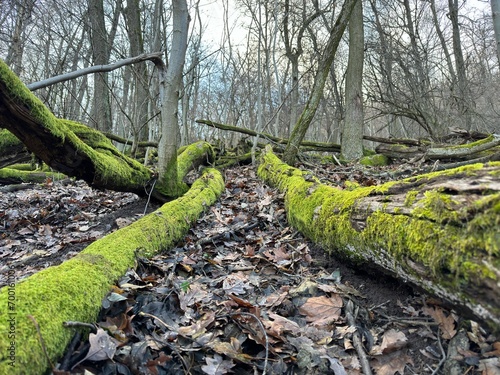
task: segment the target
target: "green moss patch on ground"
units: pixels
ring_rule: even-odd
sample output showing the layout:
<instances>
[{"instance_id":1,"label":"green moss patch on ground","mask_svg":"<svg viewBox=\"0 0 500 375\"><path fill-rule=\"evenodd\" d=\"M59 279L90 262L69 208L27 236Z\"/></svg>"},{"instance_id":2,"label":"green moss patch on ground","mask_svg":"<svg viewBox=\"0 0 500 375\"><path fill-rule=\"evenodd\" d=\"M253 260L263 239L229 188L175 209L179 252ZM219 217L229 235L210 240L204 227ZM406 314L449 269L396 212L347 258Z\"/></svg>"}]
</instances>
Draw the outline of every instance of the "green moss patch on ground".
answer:
<instances>
[{"instance_id":1,"label":"green moss patch on ground","mask_svg":"<svg viewBox=\"0 0 500 375\"><path fill-rule=\"evenodd\" d=\"M44 355L33 323L27 316L32 315L39 324L50 359L55 362L63 353L72 335L72 331L62 327L64 321L91 322L95 320L100 309L101 302L113 283L130 268L134 266L136 255L150 256L170 248L184 235L191 225L207 207L214 203L225 187L222 175L216 169L207 169L186 194L178 199L165 204L159 209L134 223L107 236L93 243L78 255L68 261L40 272L16 284L12 283L0 290L0 374L42 374L49 365ZM11 351L15 356L10 358Z\"/></svg>"}]
</instances>

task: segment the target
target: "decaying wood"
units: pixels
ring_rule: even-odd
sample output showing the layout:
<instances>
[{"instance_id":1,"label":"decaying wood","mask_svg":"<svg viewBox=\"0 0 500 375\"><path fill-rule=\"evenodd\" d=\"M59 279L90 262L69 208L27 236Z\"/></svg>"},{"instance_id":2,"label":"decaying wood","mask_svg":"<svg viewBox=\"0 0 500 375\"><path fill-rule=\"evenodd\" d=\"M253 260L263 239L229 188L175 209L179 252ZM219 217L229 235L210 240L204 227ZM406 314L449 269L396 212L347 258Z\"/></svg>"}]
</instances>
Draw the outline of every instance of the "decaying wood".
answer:
<instances>
[{"instance_id":1,"label":"decaying wood","mask_svg":"<svg viewBox=\"0 0 500 375\"><path fill-rule=\"evenodd\" d=\"M199 119L195 122L223 130L232 131L252 136L258 136L276 143L279 144L286 145L289 139L277 137L267 133L258 132L245 128L224 124L222 124L208 120ZM318 152L340 152L340 145L332 143L317 142L309 141L302 141L300 146L305 146Z\"/></svg>"},{"instance_id":2,"label":"decaying wood","mask_svg":"<svg viewBox=\"0 0 500 375\"><path fill-rule=\"evenodd\" d=\"M455 161L470 160L486 156L481 154L489 150L491 157L500 151L496 149L500 144L500 135L492 134L486 138L468 144L460 145L439 145L425 144L410 146L399 144L381 144L376 147L376 151L391 158L399 159L443 160L448 161Z\"/></svg>"},{"instance_id":3,"label":"decaying wood","mask_svg":"<svg viewBox=\"0 0 500 375\"><path fill-rule=\"evenodd\" d=\"M484 134L480 133L473 133L454 131L460 135L470 139L479 139L478 141L464 145L434 145L429 142L424 140L402 139L386 138L370 136L363 136L364 140L381 143L376 148L376 152L393 159L434 160L443 160L453 162L478 159L478 162L483 162L489 160L498 160L498 154L500 151L494 151L496 147L500 145L500 135L490 135L484 138L478 138ZM223 130L232 131L252 136L258 136L273 142L279 145L286 145L289 139L277 137L267 133L261 133L245 128L200 119L195 122ZM302 151L331 152L340 152L340 144L308 141L302 141L300 145ZM486 151L492 151L488 156L481 154Z\"/></svg>"},{"instance_id":4,"label":"decaying wood","mask_svg":"<svg viewBox=\"0 0 500 375\"><path fill-rule=\"evenodd\" d=\"M373 266L440 297L465 313L487 323L496 330L500 330L500 217L500 163L476 164L450 170L423 175L372 187L361 187L351 191L342 190L321 184L300 171L282 162L268 149L263 155L259 176L286 193L285 200L289 222L312 240L321 244L332 253L361 264Z\"/></svg>"},{"instance_id":5,"label":"decaying wood","mask_svg":"<svg viewBox=\"0 0 500 375\"><path fill-rule=\"evenodd\" d=\"M3 129L4 130L0 130L0 169L9 165L16 163L20 163L29 162L31 158L30 154L26 148L13 134L8 131Z\"/></svg>"}]
</instances>

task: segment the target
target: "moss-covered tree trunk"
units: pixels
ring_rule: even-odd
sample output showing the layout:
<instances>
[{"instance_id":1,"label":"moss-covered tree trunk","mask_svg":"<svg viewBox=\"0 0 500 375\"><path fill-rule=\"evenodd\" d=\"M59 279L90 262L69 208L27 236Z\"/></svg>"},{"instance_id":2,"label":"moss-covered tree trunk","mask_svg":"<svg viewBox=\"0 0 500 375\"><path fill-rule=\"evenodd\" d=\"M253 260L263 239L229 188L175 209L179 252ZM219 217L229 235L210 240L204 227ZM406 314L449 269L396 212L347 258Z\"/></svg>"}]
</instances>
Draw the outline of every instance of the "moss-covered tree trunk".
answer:
<instances>
[{"instance_id":1,"label":"moss-covered tree trunk","mask_svg":"<svg viewBox=\"0 0 500 375\"><path fill-rule=\"evenodd\" d=\"M133 192L143 196L146 192L145 188L155 176L148 168L119 152L103 133L76 122L56 118L48 108L12 73L4 62L0 60L0 127L6 128L32 152L55 170L69 176L82 179L94 187ZM213 160L213 151L209 144L199 142L190 146L179 156L176 173L178 186L184 186L184 193L188 187L181 181L190 168ZM167 200L171 195L164 192L159 183L155 195L158 199ZM15 142L10 135L2 141L0 145L9 143L19 148L19 143Z\"/></svg>"},{"instance_id":2,"label":"moss-covered tree trunk","mask_svg":"<svg viewBox=\"0 0 500 375\"><path fill-rule=\"evenodd\" d=\"M280 161L271 151L267 150L263 155L259 171L259 176L286 193L286 208L290 223L312 240L319 243L333 253L356 262L374 266L446 300L466 312L472 313L479 319L500 331L500 221L500 163L476 164L450 170L432 173L371 187L361 187L348 191L324 185L302 172Z\"/></svg>"}]
</instances>

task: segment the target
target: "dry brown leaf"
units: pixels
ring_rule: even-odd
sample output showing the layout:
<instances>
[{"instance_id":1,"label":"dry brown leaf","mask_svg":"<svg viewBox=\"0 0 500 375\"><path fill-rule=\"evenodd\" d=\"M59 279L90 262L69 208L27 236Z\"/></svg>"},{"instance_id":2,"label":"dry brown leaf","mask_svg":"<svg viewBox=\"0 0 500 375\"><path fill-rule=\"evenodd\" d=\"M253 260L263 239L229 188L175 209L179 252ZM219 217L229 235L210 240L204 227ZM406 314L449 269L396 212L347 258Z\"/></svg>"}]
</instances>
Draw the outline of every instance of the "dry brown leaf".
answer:
<instances>
[{"instance_id":1,"label":"dry brown leaf","mask_svg":"<svg viewBox=\"0 0 500 375\"><path fill-rule=\"evenodd\" d=\"M283 340L281 336L284 332L290 332L294 334L298 334L301 328L297 323L270 311L269 316L272 320L268 320L263 323L266 327L268 334Z\"/></svg>"},{"instance_id":2,"label":"dry brown leaf","mask_svg":"<svg viewBox=\"0 0 500 375\"><path fill-rule=\"evenodd\" d=\"M405 365L409 364L413 365L413 360L407 354L400 351L396 351L389 354L378 356L373 360L371 362L371 367L375 370L377 375L394 375L398 372L400 375L404 374Z\"/></svg>"},{"instance_id":3,"label":"dry brown leaf","mask_svg":"<svg viewBox=\"0 0 500 375\"><path fill-rule=\"evenodd\" d=\"M312 322L316 326L322 326L327 325L339 319L343 302L340 296L334 295L330 297L322 296L309 298L306 303L299 308L299 312L303 315L305 315L308 322Z\"/></svg>"},{"instance_id":4,"label":"dry brown leaf","mask_svg":"<svg viewBox=\"0 0 500 375\"><path fill-rule=\"evenodd\" d=\"M376 355L387 354L398 350L407 345L407 339L406 335L402 332L394 330L395 329L390 329L384 333L382 339L382 344L374 346L370 352L371 355Z\"/></svg>"},{"instance_id":5,"label":"dry brown leaf","mask_svg":"<svg viewBox=\"0 0 500 375\"><path fill-rule=\"evenodd\" d=\"M481 372L481 375L500 375L500 358L496 357L495 358L491 358L485 359L480 361L478 368Z\"/></svg>"},{"instance_id":6,"label":"dry brown leaf","mask_svg":"<svg viewBox=\"0 0 500 375\"><path fill-rule=\"evenodd\" d=\"M437 307L434 308L430 307L425 307L421 310L426 314L430 316L438 323L441 330L443 339L449 340L455 336L457 332L455 328L455 320L452 315L446 316L444 312L441 308Z\"/></svg>"}]
</instances>

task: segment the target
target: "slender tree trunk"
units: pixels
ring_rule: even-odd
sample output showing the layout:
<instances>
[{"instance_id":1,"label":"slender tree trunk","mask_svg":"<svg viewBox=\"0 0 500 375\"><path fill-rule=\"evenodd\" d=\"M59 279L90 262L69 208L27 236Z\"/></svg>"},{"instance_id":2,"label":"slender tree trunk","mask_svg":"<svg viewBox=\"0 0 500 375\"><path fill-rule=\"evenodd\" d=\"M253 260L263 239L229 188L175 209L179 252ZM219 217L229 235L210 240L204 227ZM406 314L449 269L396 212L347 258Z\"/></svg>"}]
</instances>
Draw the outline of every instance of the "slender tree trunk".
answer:
<instances>
[{"instance_id":1,"label":"slender tree trunk","mask_svg":"<svg viewBox=\"0 0 500 375\"><path fill-rule=\"evenodd\" d=\"M134 139L132 150L132 156L136 151L138 142L147 139L148 135L148 125L147 127L149 94L148 87L148 74L146 64L139 64L131 68L133 73L134 91L133 105L134 109L132 116L133 122L132 126L135 128L134 134L138 135ZM142 29L140 17L139 0L127 0L127 6L124 10L124 14L127 21L127 31L130 43L130 52L131 56L137 56L144 53L144 44L142 34Z\"/></svg>"},{"instance_id":2,"label":"slender tree trunk","mask_svg":"<svg viewBox=\"0 0 500 375\"><path fill-rule=\"evenodd\" d=\"M181 85L183 69L187 47L189 17L188 13L186 0L172 0L173 23L172 44L169 62L165 77L165 89L161 112L162 128L162 135L159 143L158 156L159 179L160 185L164 187L165 195L178 196L181 192L181 188L178 181L177 160L177 152L180 140L180 132L178 120L179 102L179 92Z\"/></svg>"},{"instance_id":3,"label":"slender tree trunk","mask_svg":"<svg viewBox=\"0 0 500 375\"><path fill-rule=\"evenodd\" d=\"M346 116L342 135L341 150L343 157L347 160L354 160L363 156L363 122L364 118L363 111L363 100L362 85L364 50L364 39L363 16L362 1L358 1L354 7L349 23L349 53L345 88L346 102Z\"/></svg>"},{"instance_id":4,"label":"slender tree trunk","mask_svg":"<svg viewBox=\"0 0 500 375\"><path fill-rule=\"evenodd\" d=\"M495 35L497 56L499 64L500 66L500 0L490 0L491 4L493 23Z\"/></svg>"},{"instance_id":5,"label":"slender tree trunk","mask_svg":"<svg viewBox=\"0 0 500 375\"><path fill-rule=\"evenodd\" d=\"M91 0L89 3L89 18L91 26L91 41L94 65L107 65L109 57L109 42L105 24L103 0ZM94 89L92 111L91 118L95 128L101 131L111 132L112 128L112 123L111 108L108 81L108 75L105 73L97 73L94 78Z\"/></svg>"},{"instance_id":6,"label":"slender tree trunk","mask_svg":"<svg viewBox=\"0 0 500 375\"><path fill-rule=\"evenodd\" d=\"M466 69L462 50L458 14L458 0L448 0L449 12L449 17L452 23L452 30L453 36L452 38L456 69L458 90L458 95L457 102L459 111L465 121L464 125L467 131L471 129L471 117L469 101L470 97L468 90L468 81L466 73Z\"/></svg>"},{"instance_id":7,"label":"slender tree trunk","mask_svg":"<svg viewBox=\"0 0 500 375\"><path fill-rule=\"evenodd\" d=\"M323 90L333 62L335 54L352 12L357 0L346 0L344 3L340 13L332 30L321 60L320 61L318 71L315 77L312 90L305 107L300 117L295 125L284 153L284 159L287 164L294 164L298 152L299 146L305 135L314 116L323 95Z\"/></svg>"}]
</instances>

